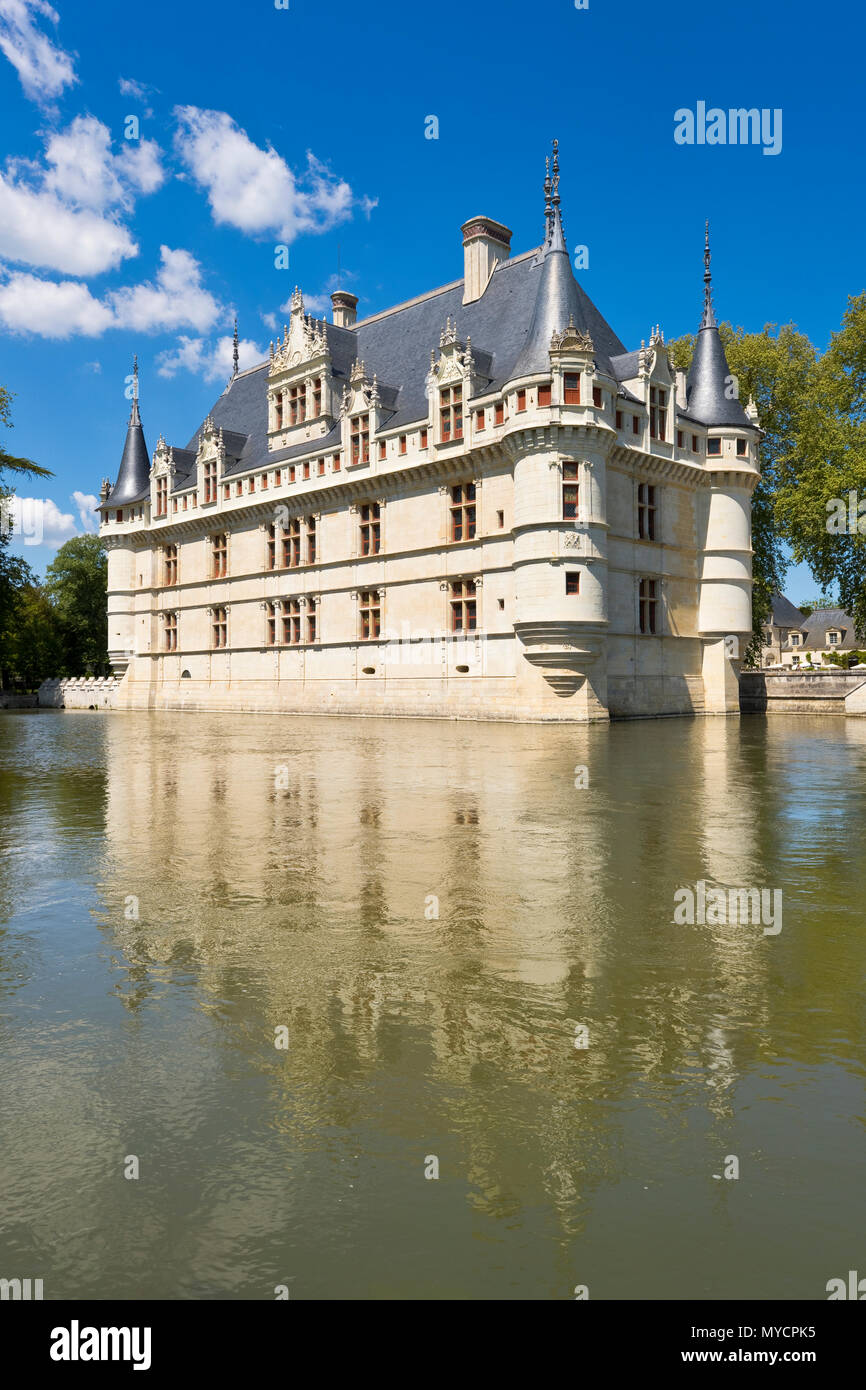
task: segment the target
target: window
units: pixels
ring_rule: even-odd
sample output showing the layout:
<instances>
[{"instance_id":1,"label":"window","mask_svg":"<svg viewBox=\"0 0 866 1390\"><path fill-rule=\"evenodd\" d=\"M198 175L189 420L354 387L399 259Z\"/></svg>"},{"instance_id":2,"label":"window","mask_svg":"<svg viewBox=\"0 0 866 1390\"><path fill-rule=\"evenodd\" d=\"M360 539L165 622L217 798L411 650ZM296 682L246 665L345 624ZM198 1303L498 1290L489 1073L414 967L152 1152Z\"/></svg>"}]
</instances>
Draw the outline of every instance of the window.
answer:
<instances>
[{"instance_id":1,"label":"window","mask_svg":"<svg viewBox=\"0 0 866 1390\"><path fill-rule=\"evenodd\" d=\"M428 432L427 428L422 428L420 432L419 441L419 445L420 449L427 449L428 445Z\"/></svg>"},{"instance_id":2,"label":"window","mask_svg":"<svg viewBox=\"0 0 866 1390\"><path fill-rule=\"evenodd\" d=\"M223 486L223 492L224 500L230 500L230 484L226 483Z\"/></svg>"},{"instance_id":3,"label":"window","mask_svg":"<svg viewBox=\"0 0 866 1390\"><path fill-rule=\"evenodd\" d=\"M695 433L692 436L692 452L696 454L699 452L698 441L698 437Z\"/></svg>"},{"instance_id":4,"label":"window","mask_svg":"<svg viewBox=\"0 0 866 1390\"><path fill-rule=\"evenodd\" d=\"M551 384L539 385L538 392L538 404L539 408L548 407L551 405Z\"/></svg>"},{"instance_id":5,"label":"window","mask_svg":"<svg viewBox=\"0 0 866 1390\"><path fill-rule=\"evenodd\" d=\"M219 533L211 537L212 567L212 577L217 578L225 577L227 573L227 538L225 533Z\"/></svg>"},{"instance_id":6,"label":"window","mask_svg":"<svg viewBox=\"0 0 866 1390\"><path fill-rule=\"evenodd\" d=\"M276 525L273 523L266 528L266 569L273 570L276 566Z\"/></svg>"},{"instance_id":7,"label":"window","mask_svg":"<svg viewBox=\"0 0 866 1390\"><path fill-rule=\"evenodd\" d=\"M707 451L708 455L721 455L721 438L708 438L707 443Z\"/></svg>"},{"instance_id":8,"label":"window","mask_svg":"<svg viewBox=\"0 0 866 1390\"><path fill-rule=\"evenodd\" d=\"M300 599L290 599L283 602L283 642L287 644L298 644L301 639Z\"/></svg>"},{"instance_id":9,"label":"window","mask_svg":"<svg viewBox=\"0 0 866 1390\"><path fill-rule=\"evenodd\" d=\"M580 575L578 571L566 571L565 576L565 589L566 595L579 595L579 583Z\"/></svg>"},{"instance_id":10,"label":"window","mask_svg":"<svg viewBox=\"0 0 866 1390\"><path fill-rule=\"evenodd\" d=\"M178 499L176 496L173 500L173 504L172 509L176 513L178 509Z\"/></svg>"},{"instance_id":11,"label":"window","mask_svg":"<svg viewBox=\"0 0 866 1390\"><path fill-rule=\"evenodd\" d=\"M562 512L564 520L576 520L578 516L578 502L579 498L578 477L578 463L573 461L564 461L562 465Z\"/></svg>"},{"instance_id":12,"label":"window","mask_svg":"<svg viewBox=\"0 0 866 1390\"><path fill-rule=\"evenodd\" d=\"M315 607L312 599L307 599L307 631L306 640L310 643L315 643L317 628Z\"/></svg>"},{"instance_id":13,"label":"window","mask_svg":"<svg viewBox=\"0 0 866 1390\"><path fill-rule=\"evenodd\" d=\"M380 460L385 460L387 451L386 440L379 440L378 455Z\"/></svg>"},{"instance_id":14,"label":"window","mask_svg":"<svg viewBox=\"0 0 866 1390\"><path fill-rule=\"evenodd\" d=\"M176 651L177 647L177 614L173 612L166 612L163 616L163 647L165 651L170 652Z\"/></svg>"},{"instance_id":15,"label":"window","mask_svg":"<svg viewBox=\"0 0 866 1390\"><path fill-rule=\"evenodd\" d=\"M225 648L227 644L227 611L225 607L217 607L212 610L212 646L216 649Z\"/></svg>"},{"instance_id":16,"label":"window","mask_svg":"<svg viewBox=\"0 0 866 1390\"><path fill-rule=\"evenodd\" d=\"M564 400L565 404L580 404L580 377L578 373L564 373Z\"/></svg>"},{"instance_id":17,"label":"window","mask_svg":"<svg viewBox=\"0 0 866 1390\"><path fill-rule=\"evenodd\" d=\"M156 481L156 517L163 517L167 515L168 483L167 477L158 477ZM119 518L122 519L122 511Z\"/></svg>"},{"instance_id":18,"label":"window","mask_svg":"<svg viewBox=\"0 0 866 1390\"><path fill-rule=\"evenodd\" d=\"M290 426L303 422L306 417L306 388L302 385L290 388L289 395L289 416Z\"/></svg>"},{"instance_id":19,"label":"window","mask_svg":"<svg viewBox=\"0 0 866 1390\"><path fill-rule=\"evenodd\" d=\"M500 530L504 528L504 510L497 510L496 514L497 518L497 523Z\"/></svg>"},{"instance_id":20,"label":"window","mask_svg":"<svg viewBox=\"0 0 866 1390\"><path fill-rule=\"evenodd\" d=\"M188 509L188 498L186 494L184 494L182 502L182 510L185 511Z\"/></svg>"},{"instance_id":21,"label":"window","mask_svg":"<svg viewBox=\"0 0 866 1390\"><path fill-rule=\"evenodd\" d=\"M351 438L351 459L353 465L369 463L369 414L364 414L352 418L350 434Z\"/></svg>"},{"instance_id":22,"label":"window","mask_svg":"<svg viewBox=\"0 0 866 1390\"><path fill-rule=\"evenodd\" d=\"M321 414L322 406L322 398L321 379L317 378L313 380L312 387L313 415L315 417Z\"/></svg>"},{"instance_id":23,"label":"window","mask_svg":"<svg viewBox=\"0 0 866 1390\"><path fill-rule=\"evenodd\" d=\"M655 486L642 483L638 485L638 538L645 540L654 540L656 533L656 491Z\"/></svg>"},{"instance_id":24,"label":"window","mask_svg":"<svg viewBox=\"0 0 866 1390\"><path fill-rule=\"evenodd\" d=\"M301 562L301 545L300 518L295 517L289 520L287 529L282 538L282 568L297 567Z\"/></svg>"},{"instance_id":25,"label":"window","mask_svg":"<svg viewBox=\"0 0 866 1390\"><path fill-rule=\"evenodd\" d=\"M633 435L638 435L639 431L639 419L636 415L632 417L632 431Z\"/></svg>"},{"instance_id":26,"label":"window","mask_svg":"<svg viewBox=\"0 0 866 1390\"><path fill-rule=\"evenodd\" d=\"M310 476L310 462L306 461L303 465L303 480L309 480Z\"/></svg>"},{"instance_id":27,"label":"window","mask_svg":"<svg viewBox=\"0 0 866 1390\"><path fill-rule=\"evenodd\" d=\"M332 468L334 472L340 471L341 467L341 456L339 452L333 456L332 464Z\"/></svg>"},{"instance_id":28,"label":"window","mask_svg":"<svg viewBox=\"0 0 866 1390\"><path fill-rule=\"evenodd\" d=\"M323 476L325 473L325 457L320 457L317 462L317 472L319 476Z\"/></svg>"},{"instance_id":29,"label":"window","mask_svg":"<svg viewBox=\"0 0 866 1390\"><path fill-rule=\"evenodd\" d=\"M603 398L602 391L600 387L593 386L593 405L600 409L603 405Z\"/></svg>"},{"instance_id":30,"label":"window","mask_svg":"<svg viewBox=\"0 0 866 1390\"><path fill-rule=\"evenodd\" d=\"M460 580L452 582L450 587L451 597L450 601L451 611L451 630L455 632L465 632L475 630L477 625L476 606L476 585L474 580Z\"/></svg>"},{"instance_id":31,"label":"window","mask_svg":"<svg viewBox=\"0 0 866 1390\"><path fill-rule=\"evenodd\" d=\"M615 413L615 425L617 430L622 430L623 426L623 415L622 411L618 410Z\"/></svg>"},{"instance_id":32,"label":"window","mask_svg":"<svg viewBox=\"0 0 866 1390\"><path fill-rule=\"evenodd\" d=\"M268 486L268 477L267 473L263 473L260 477L260 486L261 490L267 490Z\"/></svg>"},{"instance_id":33,"label":"window","mask_svg":"<svg viewBox=\"0 0 866 1390\"><path fill-rule=\"evenodd\" d=\"M274 482L275 487L279 487L281 484L281 469L275 469Z\"/></svg>"},{"instance_id":34,"label":"window","mask_svg":"<svg viewBox=\"0 0 866 1390\"><path fill-rule=\"evenodd\" d=\"M293 484L296 480L296 475L297 471L295 465L290 465L289 470L289 482Z\"/></svg>"},{"instance_id":35,"label":"window","mask_svg":"<svg viewBox=\"0 0 866 1390\"><path fill-rule=\"evenodd\" d=\"M839 645L840 636L839 632L831 629L828 633L828 641L829 645Z\"/></svg>"},{"instance_id":36,"label":"window","mask_svg":"<svg viewBox=\"0 0 866 1390\"><path fill-rule=\"evenodd\" d=\"M451 542L474 539L476 534L476 488L473 482L452 486L450 506L451 520Z\"/></svg>"},{"instance_id":37,"label":"window","mask_svg":"<svg viewBox=\"0 0 866 1390\"><path fill-rule=\"evenodd\" d=\"M217 466L216 461L205 462L203 479L204 485L204 494L203 499L205 503L215 502L217 499Z\"/></svg>"},{"instance_id":38,"label":"window","mask_svg":"<svg viewBox=\"0 0 866 1390\"><path fill-rule=\"evenodd\" d=\"M504 423L504 404L501 402L495 405L494 412L494 425L500 425Z\"/></svg>"},{"instance_id":39,"label":"window","mask_svg":"<svg viewBox=\"0 0 866 1390\"><path fill-rule=\"evenodd\" d=\"M485 429L485 412L482 408L476 411L476 429L479 433Z\"/></svg>"},{"instance_id":40,"label":"window","mask_svg":"<svg viewBox=\"0 0 866 1390\"><path fill-rule=\"evenodd\" d=\"M283 401L282 394L280 393L274 397L274 426L275 430L281 430L283 423Z\"/></svg>"},{"instance_id":41,"label":"window","mask_svg":"<svg viewBox=\"0 0 866 1390\"><path fill-rule=\"evenodd\" d=\"M684 446L684 434L681 429L677 429L676 434L677 449L682 449Z\"/></svg>"},{"instance_id":42,"label":"window","mask_svg":"<svg viewBox=\"0 0 866 1390\"><path fill-rule=\"evenodd\" d=\"M738 438L736 442L736 453L739 458L747 455L747 442L745 438Z\"/></svg>"},{"instance_id":43,"label":"window","mask_svg":"<svg viewBox=\"0 0 866 1390\"><path fill-rule=\"evenodd\" d=\"M360 630L361 640L374 640L380 637L380 599L379 592L375 590L370 591L362 591L359 596Z\"/></svg>"},{"instance_id":44,"label":"window","mask_svg":"<svg viewBox=\"0 0 866 1390\"><path fill-rule=\"evenodd\" d=\"M516 411L519 413L526 411L526 389L517 391Z\"/></svg>"},{"instance_id":45,"label":"window","mask_svg":"<svg viewBox=\"0 0 866 1390\"><path fill-rule=\"evenodd\" d=\"M270 646L276 645L276 606L274 602L267 602L265 606L266 612L266 643Z\"/></svg>"},{"instance_id":46,"label":"window","mask_svg":"<svg viewBox=\"0 0 866 1390\"><path fill-rule=\"evenodd\" d=\"M791 647L799 647L801 640L801 634L792 632L789 639Z\"/></svg>"},{"instance_id":47,"label":"window","mask_svg":"<svg viewBox=\"0 0 866 1390\"><path fill-rule=\"evenodd\" d=\"M375 502L361 505L360 510L360 532L361 554L365 556L379 553L381 537L380 530L381 521L380 516L380 504Z\"/></svg>"},{"instance_id":48,"label":"window","mask_svg":"<svg viewBox=\"0 0 866 1390\"><path fill-rule=\"evenodd\" d=\"M251 476L248 481L248 492L251 493L255 492L255 477Z\"/></svg>"},{"instance_id":49,"label":"window","mask_svg":"<svg viewBox=\"0 0 866 1390\"><path fill-rule=\"evenodd\" d=\"M399 437L399 454L405 455L407 451L407 438L406 434L401 434Z\"/></svg>"},{"instance_id":50,"label":"window","mask_svg":"<svg viewBox=\"0 0 866 1390\"><path fill-rule=\"evenodd\" d=\"M650 391L650 437L665 442L666 436L667 392L662 388L651 386Z\"/></svg>"},{"instance_id":51,"label":"window","mask_svg":"<svg viewBox=\"0 0 866 1390\"><path fill-rule=\"evenodd\" d=\"M243 482L240 478L236 483L236 496L242 496L243 490Z\"/></svg>"},{"instance_id":52,"label":"window","mask_svg":"<svg viewBox=\"0 0 866 1390\"><path fill-rule=\"evenodd\" d=\"M115 512L115 521L118 523L122 523L123 519L123 513L122 509Z\"/></svg>"},{"instance_id":53,"label":"window","mask_svg":"<svg viewBox=\"0 0 866 1390\"><path fill-rule=\"evenodd\" d=\"M443 442L462 439L463 435L462 391L462 385L440 388L440 412L441 438Z\"/></svg>"},{"instance_id":54,"label":"window","mask_svg":"<svg viewBox=\"0 0 866 1390\"><path fill-rule=\"evenodd\" d=\"M307 564L314 564L316 560L317 545L316 519L315 515L308 515L306 519L306 532Z\"/></svg>"},{"instance_id":55,"label":"window","mask_svg":"<svg viewBox=\"0 0 866 1390\"><path fill-rule=\"evenodd\" d=\"M164 584L168 586L177 584L178 576L178 557L177 544L167 545L164 549Z\"/></svg>"},{"instance_id":56,"label":"window","mask_svg":"<svg viewBox=\"0 0 866 1390\"><path fill-rule=\"evenodd\" d=\"M657 581L652 579L641 579L639 586L639 629L641 634L655 634L657 630Z\"/></svg>"}]
</instances>

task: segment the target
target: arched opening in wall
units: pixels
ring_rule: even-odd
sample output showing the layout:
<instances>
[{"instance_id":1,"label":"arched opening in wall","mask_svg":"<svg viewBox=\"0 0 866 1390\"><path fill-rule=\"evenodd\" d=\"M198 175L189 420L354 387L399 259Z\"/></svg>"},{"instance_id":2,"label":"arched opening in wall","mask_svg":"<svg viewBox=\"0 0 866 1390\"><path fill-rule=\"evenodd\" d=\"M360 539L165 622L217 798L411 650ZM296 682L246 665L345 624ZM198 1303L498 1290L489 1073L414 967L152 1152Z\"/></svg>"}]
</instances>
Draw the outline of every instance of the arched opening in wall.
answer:
<instances>
[{"instance_id":1,"label":"arched opening in wall","mask_svg":"<svg viewBox=\"0 0 866 1390\"><path fill-rule=\"evenodd\" d=\"M181 674L181 679L190 679L191 675L190 671L185 669Z\"/></svg>"}]
</instances>

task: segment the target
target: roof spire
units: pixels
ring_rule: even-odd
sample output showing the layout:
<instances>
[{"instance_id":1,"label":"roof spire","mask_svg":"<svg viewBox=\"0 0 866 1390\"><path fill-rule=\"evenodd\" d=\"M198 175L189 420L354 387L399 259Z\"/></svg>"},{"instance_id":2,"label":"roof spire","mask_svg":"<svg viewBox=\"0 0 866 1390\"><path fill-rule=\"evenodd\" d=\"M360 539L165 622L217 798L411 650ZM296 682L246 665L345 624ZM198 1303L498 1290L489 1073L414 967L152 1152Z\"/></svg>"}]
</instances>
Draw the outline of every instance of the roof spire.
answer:
<instances>
[{"instance_id":1,"label":"roof spire","mask_svg":"<svg viewBox=\"0 0 866 1390\"><path fill-rule=\"evenodd\" d=\"M140 418L138 401L139 399L139 374L137 352L134 356L134 361L132 379L132 404L129 423L132 426L140 426Z\"/></svg>"},{"instance_id":2,"label":"roof spire","mask_svg":"<svg viewBox=\"0 0 866 1390\"><path fill-rule=\"evenodd\" d=\"M551 193L546 250L566 250L564 234L561 218L560 207L559 182L560 178L558 148L558 139L553 139L552 144L553 151L552 164L552 180L549 180Z\"/></svg>"},{"instance_id":3,"label":"roof spire","mask_svg":"<svg viewBox=\"0 0 866 1390\"><path fill-rule=\"evenodd\" d=\"M238 324L237 315L235 315L234 322L233 349L233 369L232 376L237 377L239 366L239 352L238 329Z\"/></svg>"},{"instance_id":4,"label":"roof spire","mask_svg":"<svg viewBox=\"0 0 866 1390\"><path fill-rule=\"evenodd\" d=\"M550 221L552 214L551 194L552 188L550 173L550 156L546 156L545 162L546 166L546 174L544 183L545 205L545 240L549 239L550 231Z\"/></svg>"},{"instance_id":5,"label":"roof spire","mask_svg":"<svg viewBox=\"0 0 866 1390\"><path fill-rule=\"evenodd\" d=\"M701 328L710 327L715 327L716 323L712 301L711 275L710 266L711 256L709 244L709 222L707 218L705 225L704 274L704 307Z\"/></svg>"}]
</instances>

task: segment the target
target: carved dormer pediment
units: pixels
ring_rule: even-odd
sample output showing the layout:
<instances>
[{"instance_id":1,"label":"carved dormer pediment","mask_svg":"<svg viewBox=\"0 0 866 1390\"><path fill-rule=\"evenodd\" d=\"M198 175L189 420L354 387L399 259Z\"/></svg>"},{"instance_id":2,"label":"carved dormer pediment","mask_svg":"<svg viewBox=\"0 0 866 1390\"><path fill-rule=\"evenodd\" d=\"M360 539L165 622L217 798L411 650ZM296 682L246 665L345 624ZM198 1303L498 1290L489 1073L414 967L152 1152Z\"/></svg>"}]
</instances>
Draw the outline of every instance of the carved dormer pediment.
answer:
<instances>
[{"instance_id":1,"label":"carved dormer pediment","mask_svg":"<svg viewBox=\"0 0 866 1390\"><path fill-rule=\"evenodd\" d=\"M168 475L173 477L176 471L174 461L172 448L166 442L164 436L160 434L153 457L150 473L151 478Z\"/></svg>"},{"instance_id":2,"label":"carved dormer pediment","mask_svg":"<svg viewBox=\"0 0 866 1390\"><path fill-rule=\"evenodd\" d=\"M551 354L575 354L592 357L594 353L594 345L590 334L575 327L573 319L570 315L568 324L561 333L554 331L551 338L550 350Z\"/></svg>"},{"instance_id":3,"label":"carved dormer pediment","mask_svg":"<svg viewBox=\"0 0 866 1390\"><path fill-rule=\"evenodd\" d=\"M367 373L365 363L357 358L352 367L348 382L344 387L341 405L341 414L350 416L361 413L366 413L376 409L380 403L378 384L375 374L370 378Z\"/></svg>"},{"instance_id":4,"label":"carved dormer pediment","mask_svg":"<svg viewBox=\"0 0 866 1390\"><path fill-rule=\"evenodd\" d=\"M270 449L277 449L317 438L328 432L338 412L338 395L334 385L330 348L325 320L315 320L305 312L302 294L296 286L291 299L289 324L284 326L283 337L270 345L270 363L268 379L268 428Z\"/></svg>"},{"instance_id":5,"label":"carved dormer pediment","mask_svg":"<svg viewBox=\"0 0 866 1390\"><path fill-rule=\"evenodd\" d=\"M455 384L462 384L464 391L464 401L474 395L490 378L478 376L476 360L472 349L471 338L467 337L465 344L458 337L456 320L448 316L440 334L438 360L435 349L431 349L430 371L428 375L428 387L431 392Z\"/></svg>"},{"instance_id":6,"label":"carved dormer pediment","mask_svg":"<svg viewBox=\"0 0 866 1390\"><path fill-rule=\"evenodd\" d=\"M669 386L676 378L665 342L663 333L659 325L653 325L648 347L642 339L638 362L639 376L647 380L651 379Z\"/></svg>"}]
</instances>

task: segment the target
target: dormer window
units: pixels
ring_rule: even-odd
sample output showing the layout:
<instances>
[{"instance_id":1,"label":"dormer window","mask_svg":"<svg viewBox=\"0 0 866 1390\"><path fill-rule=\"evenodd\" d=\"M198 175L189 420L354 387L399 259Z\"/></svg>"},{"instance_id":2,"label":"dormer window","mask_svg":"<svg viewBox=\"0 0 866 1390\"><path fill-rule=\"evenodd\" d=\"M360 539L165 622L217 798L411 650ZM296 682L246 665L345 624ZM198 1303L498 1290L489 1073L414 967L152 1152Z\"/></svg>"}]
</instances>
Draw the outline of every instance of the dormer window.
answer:
<instances>
[{"instance_id":1,"label":"dormer window","mask_svg":"<svg viewBox=\"0 0 866 1390\"><path fill-rule=\"evenodd\" d=\"M829 645L838 645L840 640L840 633L835 630L829 630L827 636Z\"/></svg>"},{"instance_id":2,"label":"dormer window","mask_svg":"<svg viewBox=\"0 0 866 1390\"><path fill-rule=\"evenodd\" d=\"M313 382L313 413L314 417L320 415L322 410L322 395L321 378L316 378Z\"/></svg>"},{"instance_id":3,"label":"dormer window","mask_svg":"<svg viewBox=\"0 0 866 1390\"><path fill-rule=\"evenodd\" d=\"M564 404L579 404L581 399L580 394L580 377L579 373L564 373Z\"/></svg>"},{"instance_id":4,"label":"dormer window","mask_svg":"<svg viewBox=\"0 0 866 1390\"><path fill-rule=\"evenodd\" d=\"M301 423L306 419L306 388L302 385L291 388L289 394L289 413L290 425Z\"/></svg>"},{"instance_id":5,"label":"dormer window","mask_svg":"<svg viewBox=\"0 0 866 1390\"><path fill-rule=\"evenodd\" d=\"M283 423L283 403L282 394L278 393L274 399L274 427L276 431L282 429Z\"/></svg>"},{"instance_id":6,"label":"dormer window","mask_svg":"<svg viewBox=\"0 0 866 1390\"><path fill-rule=\"evenodd\" d=\"M353 465L364 463L369 463L369 413L353 417L351 423L351 456Z\"/></svg>"},{"instance_id":7,"label":"dormer window","mask_svg":"<svg viewBox=\"0 0 866 1390\"><path fill-rule=\"evenodd\" d=\"M664 442L666 438L667 391L658 387L650 387L650 432L651 438Z\"/></svg>"},{"instance_id":8,"label":"dormer window","mask_svg":"<svg viewBox=\"0 0 866 1390\"><path fill-rule=\"evenodd\" d=\"M156 518L165 517L167 514L168 488L168 478L163 476L156 479Z\"/></svg>"},{"instance_id":9,"label":"dormer window","mask_svg":"<svg viewBox=\"0 0 866 1390\"><path fill-rule=\"evenodd\" d=\"M217 465L215 460L204 463L204 503L216 502L217 498Z\"/></svg>"},{"instance_id":10,"label":"dormer window","mask_svg":"<svg viewBox=\"0 0 866 1390\"><path fill-rule=\"evenodd\" d=\"M440 388L440 408L441 438L443 442L462 439L463 435L463 421L462 388L461 384L450 387Z\"/></svg>"},{"instance_id":11,"label":"dormer window","mask_svg":"<svg viewBox=\"0 0 866 1390\"><path fill-rule=\"evenodd\" d=\"M801 642L801 634L791 632L789 639L790 645L793 647L798 647Z\"/></svg>"}]
</instances>

